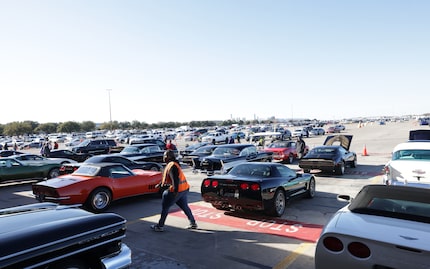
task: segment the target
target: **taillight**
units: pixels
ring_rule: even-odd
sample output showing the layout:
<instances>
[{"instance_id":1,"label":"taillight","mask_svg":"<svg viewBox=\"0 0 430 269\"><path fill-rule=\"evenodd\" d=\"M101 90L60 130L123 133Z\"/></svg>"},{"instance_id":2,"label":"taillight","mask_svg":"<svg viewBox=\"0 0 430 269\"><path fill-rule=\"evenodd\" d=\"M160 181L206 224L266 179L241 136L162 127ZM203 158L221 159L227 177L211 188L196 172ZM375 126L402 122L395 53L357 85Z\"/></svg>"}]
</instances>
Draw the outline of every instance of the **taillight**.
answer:
<instances>
[{"instance_id":1,"label":"taillight","mask_svg":"<svg viewBox=\"0 0 430 269\"><path fill-rule=\"evenodd\" d=\"M211 184L213 188L219 187L218 186L219 184L217 180L212 181L212 184Z\"/></svg>"},{"instance_id":2,"label":"taillight","mask_svg":"<svg viewBox=\"0 0 430 269\"><path fill-rule=\"evenodd\" d=\"M329 236L323 239L323 245L329 250L334 252L338 252L342 251L344 247L343 244L338 238Z\"/></svg>"},{"instance_id":3,"label":"taillight","mask_svg":"<svg viewBox=\"0 0 430 269\"><path fill-rule=\"evenodd\" d=\"M390 174L390 170L389 166L385 166L383 170L383 171L386 175Z\"/></svg>"},{"instance_id":4,"label":"taillight","mask_svg":"<svg viewBox=\"0 0 430 269\"><path fill-rule=\"evenodd\" d=\"M260 188L259 184L257 184L241 183L240 185L240 189L245 190L251 189L252 191L256 191L260 190Z\"/></svg>"},{"instance_id":5,"label":"taillight","mask_svg":"<svg viewBox=\"0 0 430 269\"><path fill-rule=\"evenodd\" d=\"M369 248L364 244L359 242L353 242L348 245L348 251L354 256L360 258L366 258L370 257L371 252Z\"/></svg>"},{"instance_id":6,"label":"taillight","mask_svg":"<svg viewBox=\"0 0 430 269\"><path fill-rule=\"evenodd\" d=\"M207 179L203 181L203 186L207 188L208 187L210 186L210 181L211 180Z\"/></svg>"},{"instance_id":7,"label":"taillight","mask_svg":"<svg viewBox=\"0 0 430 269\"><path fill-rule=\"evenodd\" d=\"M241 189L243 190L247 190L249 188L249 184L245 183L241 183L240 186Z\"/></svg>"},{"instance_id":8,"label":"taillight","mask_svg":"<svg viewBox=\"0 0 430 269\"><path fill-rule=\"evenodd\" d=\"M256 191L260 190L260 188L259 184L251 184L250 189L254 191Z\"/></svg>"}]
</instances>

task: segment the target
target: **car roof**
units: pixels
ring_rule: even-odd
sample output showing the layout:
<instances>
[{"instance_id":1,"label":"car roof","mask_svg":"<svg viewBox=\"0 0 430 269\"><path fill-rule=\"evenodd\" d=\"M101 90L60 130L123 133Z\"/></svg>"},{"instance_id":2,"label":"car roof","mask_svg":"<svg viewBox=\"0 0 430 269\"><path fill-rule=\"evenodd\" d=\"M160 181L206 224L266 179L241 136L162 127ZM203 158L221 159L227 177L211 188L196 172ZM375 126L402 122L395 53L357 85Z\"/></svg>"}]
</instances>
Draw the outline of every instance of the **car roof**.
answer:
<instances>
[{"instance_id":1,"label":"car roof","mask_svg":"<svg viewBox=\"0 0 430 269\"><path fill-rule=\"evenodd\" d=\"M255 146L252 144L224 144L222 145L218 145L217 149L218 148L238 148L242 149L250 146Z\"/></svg>"},{"instance_id":2,"label":"car roof","mask_svg":"<svg viewBox=\"0 0 430 269\"><path fill-rule=\"evenodd\" d=\"M394 147L393 152L399 151L400 150L419 149L430 150L430 141L426 142L420 141L416 141L412 142L404 142L399 144Z\"/></svg>"}]
</instances>

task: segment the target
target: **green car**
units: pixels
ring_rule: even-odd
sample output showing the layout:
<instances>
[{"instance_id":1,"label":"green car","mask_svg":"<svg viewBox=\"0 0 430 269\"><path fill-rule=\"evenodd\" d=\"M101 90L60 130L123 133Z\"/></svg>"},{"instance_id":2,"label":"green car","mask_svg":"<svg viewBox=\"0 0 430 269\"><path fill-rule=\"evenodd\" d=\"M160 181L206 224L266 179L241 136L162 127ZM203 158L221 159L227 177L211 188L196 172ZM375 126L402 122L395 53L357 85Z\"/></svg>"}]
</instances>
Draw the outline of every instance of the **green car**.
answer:
<instances>
[{"instance_id":1,"label":"green car","mask_svg":"<svg viewBox=\"0 0 430 269\"><path fill-rule=\"evenodd\" d=\"M13 157L5 157L0 159L0 181L8 180L34 178L53 178L58 176L61 165L60 163L25 163L18 160Z\"/></svg>"}]
</instances>

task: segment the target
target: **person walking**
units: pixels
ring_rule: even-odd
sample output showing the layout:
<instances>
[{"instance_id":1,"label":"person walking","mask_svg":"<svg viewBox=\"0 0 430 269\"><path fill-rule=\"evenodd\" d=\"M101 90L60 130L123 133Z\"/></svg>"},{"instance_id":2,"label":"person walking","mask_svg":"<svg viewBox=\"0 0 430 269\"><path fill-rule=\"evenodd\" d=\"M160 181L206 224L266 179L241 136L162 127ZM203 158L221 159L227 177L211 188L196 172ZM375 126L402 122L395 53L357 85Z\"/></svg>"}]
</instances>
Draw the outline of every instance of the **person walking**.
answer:
<instances>
[{"instance_id":1,"label":"person walking","mask_svg":"<svg viewBox=\"0 0 430 269\"><path fill-rule=\"evenodd\" d=\"M302 136L298 136L296 144L296 148L297 154L298 159L301 159L304 155L306 146L305 142L302 138Z\"/></svg>"},{"instance_id":2,"label":"person walking","mask_svg":"<svg viewBox=\"0 0 430 269\"><path fill-rule=\"evenodd\" d=\"M190 224L185 228L190 229L197 229L197 225L191 210L188 205L187 197L190 187L182 170L178 161L175 156L174 152L171 150L166 150L163 156L163 161L167 164L164 170L162 180L158 187L162 188L166 188L162 194L162 209L160 218L158 224L151 225L151 230L158 232L163 232L165 221L169 212L170 207L176 203L182 210L188 218Z\"/></svg>"}]
</instances>

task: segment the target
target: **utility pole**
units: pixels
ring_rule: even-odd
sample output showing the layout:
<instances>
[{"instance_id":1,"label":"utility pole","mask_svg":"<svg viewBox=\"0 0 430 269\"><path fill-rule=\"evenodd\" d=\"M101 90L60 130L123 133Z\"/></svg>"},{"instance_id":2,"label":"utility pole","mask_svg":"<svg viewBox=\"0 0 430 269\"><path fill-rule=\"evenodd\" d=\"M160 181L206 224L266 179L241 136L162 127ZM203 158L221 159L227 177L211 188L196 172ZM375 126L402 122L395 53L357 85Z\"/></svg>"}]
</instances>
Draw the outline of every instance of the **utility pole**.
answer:
<instances>
[{"instance_id":1,"label":"utility pole","mask_svg":"<svg viewBox=\"0 0 430 269\"><path fill-rule=\"evenodd\" d=\"M111 99L110 92L113 90L111 89L107 89L108 93L109 101L109 114L110 126L111 131L112 129L112 121L111 106Z\"/></svg>"}]
</instances>

